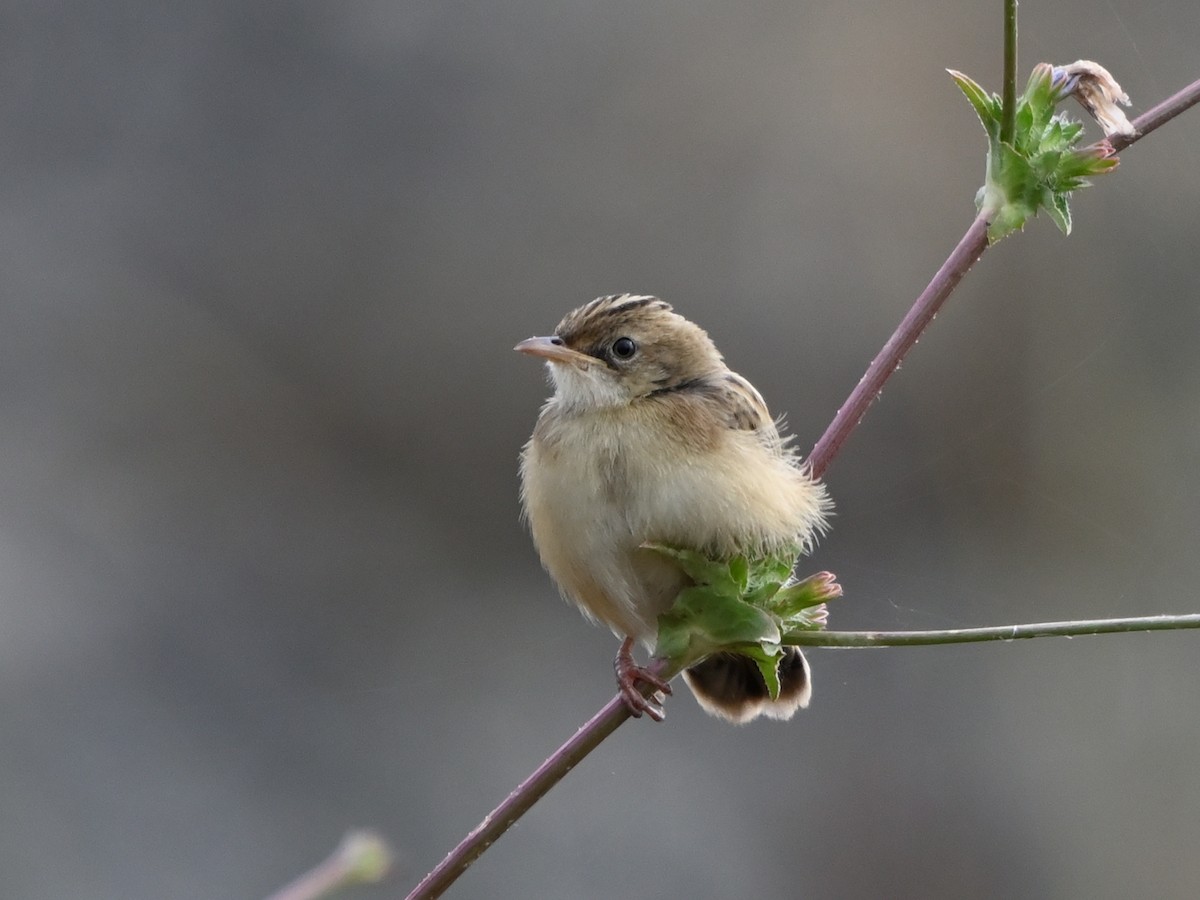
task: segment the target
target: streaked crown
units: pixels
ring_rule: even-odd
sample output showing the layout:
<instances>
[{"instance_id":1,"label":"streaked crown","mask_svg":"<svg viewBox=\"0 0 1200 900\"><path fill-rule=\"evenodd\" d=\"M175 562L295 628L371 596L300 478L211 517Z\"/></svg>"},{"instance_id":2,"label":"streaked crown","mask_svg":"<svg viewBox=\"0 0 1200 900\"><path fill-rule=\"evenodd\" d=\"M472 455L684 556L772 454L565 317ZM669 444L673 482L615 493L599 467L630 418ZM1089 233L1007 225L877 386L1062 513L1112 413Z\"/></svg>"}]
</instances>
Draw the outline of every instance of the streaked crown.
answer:
<instances>
[{"instance_id":1,"label":"streaked crown","mask_svg":"<svg viewBox=\"0 0 1200 900\"><path fill-rule=\"evenodd\" d=\"M555 333L568 347L604 363L604 369L621 380L631 396L638 396L724 370L723 358L705 331L673 310L670 304L652 295L616 294L600 297L571 312L559 323Z\"/></svg>"}]
</instances>

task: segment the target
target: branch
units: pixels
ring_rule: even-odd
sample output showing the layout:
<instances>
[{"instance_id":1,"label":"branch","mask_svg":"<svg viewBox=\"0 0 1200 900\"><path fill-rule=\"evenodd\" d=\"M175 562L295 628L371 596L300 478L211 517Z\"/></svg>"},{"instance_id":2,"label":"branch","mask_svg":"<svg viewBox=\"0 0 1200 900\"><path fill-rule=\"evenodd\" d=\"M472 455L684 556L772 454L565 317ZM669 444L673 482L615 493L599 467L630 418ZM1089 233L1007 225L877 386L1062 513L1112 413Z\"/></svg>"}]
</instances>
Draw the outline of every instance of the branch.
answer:
<instances>
[{"instance_id":1,"label":"branch","mask_svg":"<svg viewBox=\"0 0 1200 900\"><path fill-rule=\"evenodd\" d=\"M1200 614L1185 614L1091 620L1082 620L1019 625L937 630L888 632L872 631L799 631L786 635L784 642L789 645L840 648L861 648L935 645L1018 640L1057 636L1074 636L1193 629L1200 628Z\"/></svg>"},{"instance_id":2,"label":"branch","mask_svg":"<svg viewBox=\"0 0 1200 900\"><path fill-rule=\"evenodd\" d=\"M986 250L990 209L979 214L871 364L862 378L806 459L814 477L820 478L841 449L842 444L857 426L888 380L970 268Z\"/></svg>"},{"instance_id":3,"label":"branch","mask_svg":"<svg viewBox=\"0 0 1200 900\"><path fill-rule=\"evenodd\" d=\"M352 885L378 882L386 875L392 864L392 853L384 841L372 831L349 832L334 852L319 864L270 896L267 900L318 900Z\"/></svg>"},{"instance_id":4,"label":"branch","mask_svg":"<svg viewBox=\"0 0 1200 900\"><path fill-rule=\"evenodd\" d=\"M1109 139L1114 152L1119 152L1157 129L1188 109L1200 102L1200 80L1197 80L1134 119L1132 123L1137 133L1129 137L1117 135Z\"/></svg>"},{"instance_id":5,"label":"branch","mask_svg":"<svg viewBox=\"0 0 1200 900\"><path fill-rule=\"evenodd\" d=\"M621 695L617 694L565 743L548 758L497 807L431 872L408 894L406 900L431 900L438 897L498 838L573 768L632 715ZM651 672L668 680L678 672L665 661L656 659L649 666Z\"/></svg>"}]
</instances>

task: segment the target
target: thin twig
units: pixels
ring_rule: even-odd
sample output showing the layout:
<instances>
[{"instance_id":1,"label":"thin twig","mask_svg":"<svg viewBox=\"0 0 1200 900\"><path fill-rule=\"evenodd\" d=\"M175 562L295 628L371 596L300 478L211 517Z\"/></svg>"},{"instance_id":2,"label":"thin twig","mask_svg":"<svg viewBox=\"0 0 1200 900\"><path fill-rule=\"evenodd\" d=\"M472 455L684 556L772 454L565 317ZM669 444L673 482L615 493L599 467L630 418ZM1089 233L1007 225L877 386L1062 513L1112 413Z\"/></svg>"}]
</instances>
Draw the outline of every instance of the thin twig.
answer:
<instances>
[{"instance_id":1,"label":"thin twig","mask_svg":"<svg viewBox=\"0 0 1200 900\"><path fill-rule=\"evenodd\" d=\"M361 830L348 833L334 852L322 862L270 896L267 900L319 900L351 885L378 882L386 875L392 863L392 853L382 838L372 831Z\"/></svg>"},{"instance_id":2,"label":"thin twig","mask_svg":"<svg viewBox=\"0 0 1200 900\"><path fill-rule=\"evenodd\" d=\"M999 641L1010 641L1057 636L1069 637L1106 634L1193 629L1200 628L1200 614L1185 614L1091 620L1083 620L957 629L888 632L884 631L803 631L786 634L784 644L836 648L858 648L936 645Z\"/></svg>"},{"instance_id":3,"label":"thin twig","mask_svg":"<svg viewBox=\"0 0 1200 900\"><path fill-rule=\"evenodd\" d=\"M876 357L812 450L807 461L814 477L821 477L840 450L841 446L879 394L885 384L970 268L986 249L989 211L985 210L979 214Z\"/></svg>"},{"instance_id":4,"label":"thin twig","mask_svg":"<svg viewBox=\"0 0 1200 900\"><path fill-rule=\"evenodd\" d=\"M483 852L577 764L632 715L621 695L617 694L565 743L548 758L498 806L431 872L408 894L406 900L431 900L440 896ZM651 673L668 680L678 672L666 660L656 659L649 666Z\"/></svg>"},{"instance_id":5,"label":"thin twig","mask_svg":"<svg viewBox=\"0 0 1200 900\"><path fill-rule=\"evenodd\" d=\"M1134 119L1132 123L1137 133L1131 136L1115 135L1109 140L1114 151L1119 152L1157 129L1178 115L1200 102L1200 80L1197 80L1161 102Z\"/></svg>"},{"instance_id":6,"label":"thin twig","mask_svg":"<svg viewBox=\"0 0 1200 900\"><path fill-rule=\"evenodd\" d=\"M810 453L807 461L817 477L829 466L874 399L958 283L987 247L987 216L981 212L916 302ZM431 900L440 896L485 850L574 767L631 716L624 702L618 694L584 725L472 831L408 896L406 900ZM1057 623L937 632L910 632L917 638L907 638L903 632L809 632L793 635L796 644L832 646L858 647L1019 639L1026 637L1200 627L1200 615L1102 621L1096 624L1139 622L1136 626L1074 632L1051 630L1040 633L1024 633L1032 629L1054 629L1090 623ZM1139 133L1132 139L1113 138L1112 145L1117 151L1150 133L1200 100L1199 80L1133 121ZM675 674L664 660L653 660L651 670L659 676ZM930 635L942 635L941 640L931 640ZM959 638L947 638L956 631ZM847 641L840 645L830 639Z\"/></svg>"}]
</instances>

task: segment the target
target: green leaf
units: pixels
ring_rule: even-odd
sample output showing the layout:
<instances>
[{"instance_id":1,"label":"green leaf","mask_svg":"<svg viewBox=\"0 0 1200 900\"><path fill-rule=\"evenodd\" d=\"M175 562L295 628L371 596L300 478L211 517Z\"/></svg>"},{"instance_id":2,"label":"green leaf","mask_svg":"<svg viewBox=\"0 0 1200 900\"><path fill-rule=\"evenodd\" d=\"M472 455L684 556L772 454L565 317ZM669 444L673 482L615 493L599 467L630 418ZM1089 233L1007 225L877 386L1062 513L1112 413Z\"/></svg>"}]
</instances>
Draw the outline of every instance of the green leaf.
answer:
<instances>
[{"instance_id":1,"label":"green leaf","mask_svg":"<svg viewBox=\"0 0 1200 900\"><path fill-rule=\"evenodd\" d=\"M744 593L747 589L750 571L749 563L745 556L738 554L728 565L728 570L732 579L736 586L739 594Z\"/></svg>"},{"instance_id":2,"label":"green leaf","mask_svg":"<svg viewBox=\"0 0 1200 900\"><path fill-rule=\"evenodd\" d=\"M1048 213L1059 229L1065 235L1070 235L1072 224L1071 214L1067 197L1060 194L1055 196L1052 203L1046 207Z\"/></svg>"},{"instance_id":3,"label":"green leaf","mask_svg":"<svg viewBox=\"0 0 1200 900\"><path fill-rule=\"evenodd\" d=\"M784 555L776 555L756 560L750 565L746 588L747 592L757 594L774 585L775 591L790 578L795 560L800 552L800 547L793 547Z\"/></svg>"},{"instance_id":4,"label":"green leaf","mask_svg":"<svg viewBox=\"0 0 1200 900\"><path fill-rule=\"evenodd\" d=\"M1006 144L997 144L998 152L991 157L996 162L989 174L989 196L996 211L988 230L989 241L994 243L1013 232L1022 229L1026 221L1036 213L1037 179L1029 162L1012 147Z\"/></svg>"},{"instance_id":5,"label":"green leaf","mask_svg":"<svg viewBox=\"0 0 1200 900\"><path fill-rule=\"evenodd\" d=\"M779 664L781 657L782 646L776 643L752 648L744 652L744 655L749 656L757 665L767 687L769 695L772 700L777 700L780 693Z\"/></svg>"},{"instance_id":6,"label":"green leaf","mask_svg":"<svg viewBox=\"0 0 1200 900\"><path fill-rule=\"evenodd\" d=\"M740 593L744 586L731 570L731 563L714 561L695 551L654 543L646 543L641 546L646 549L672 560L688 577L698 584L712 586L721 592L735 596Z\"/></svg>"},{"instance_id":7,"label":"green leaf","mask_svg":"<svg viewBox=\"0 0 1200 900\"><path fill-rule=\"evenodd\" d=\"M761 608L768 608L770 599L783 587L784 581L772 581L762 583L752 588L748 589L743 598L746 602Z\"/></svg>"},{"instance_id":8,"label":"green leaf","mask_svg":"<svg viewBox=\"0 0 1200 900\"><path fill-rule=\"evenodd\" d=\"M994 95L990 95L976 82L964 74L955 70L947 70L952 78L974 108L985 130L992 139L998 139L1000 130L1001 100Z\"/></svg>"},{"instance_id":9,"label":"green leaf","mask_svg":"<svg viewBox=\"0 0 1200 900\"><path fill-rule=\"evenodd\" d=\"M1035 177L1039 182L1046 183L1057 170L1063 154L1057 151L1046 151L1030 162Z\"/></svg>"},{"instance_id":10,"label":"green leaf","mask_svg":"<svg viewBox=\"0 0 1200 900\"><path fill-rule=\"evenodd\" d=\"M682 590L671 609L659 618L658 640L654 654L684 665L689 665L714 652L724 649L741 649L761 642L778 643L782 634L777 619L766 612L734 596L723 595L714 591L711 586L696 586Z\"/></svg>"},{"instance_id":11,"label":"green leaf","mask_svg":"<svg viewBox=\"0 0 1200 900\"><path fill-rule=\"evenodd\" d=\"M672 661L681 667L685 667L699 661L704 655L704 650L698 646L693 650L693 634L686 616L673 610L659 617L654 656Z\"/></svg>"}]
</instances>

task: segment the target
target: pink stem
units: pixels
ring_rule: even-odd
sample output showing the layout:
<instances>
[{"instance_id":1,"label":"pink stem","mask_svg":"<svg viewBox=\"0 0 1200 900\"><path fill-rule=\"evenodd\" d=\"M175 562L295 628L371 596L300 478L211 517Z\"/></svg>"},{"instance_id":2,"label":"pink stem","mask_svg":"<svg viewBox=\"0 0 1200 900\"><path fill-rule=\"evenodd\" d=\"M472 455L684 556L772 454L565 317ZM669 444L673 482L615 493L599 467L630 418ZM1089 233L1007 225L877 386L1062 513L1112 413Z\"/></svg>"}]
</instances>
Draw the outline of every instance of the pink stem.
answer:
<instances>
[{"instance_id":1,"label":"pink stem","mask_svg":"<svg viewBox=\"0 0 1200 900\"><path fill-rule=\"evenodd\" d=\"M821 477L893 373L966 273L987 247L988 209L979 214L876 357L809 455L807 460L814 477Z\"/></svg>"}]
</instances>

